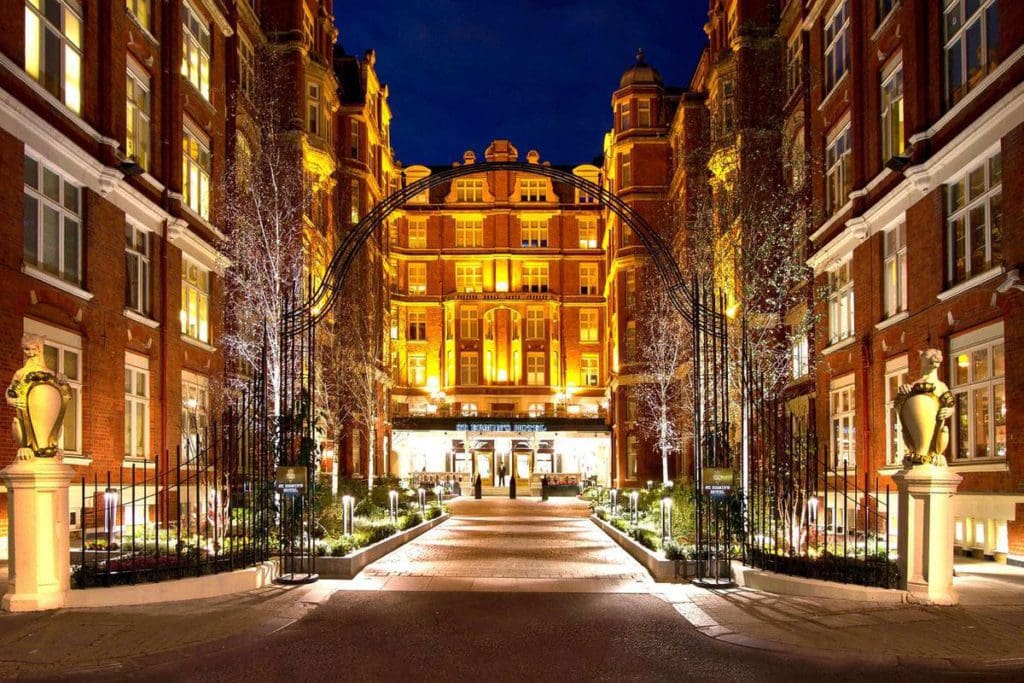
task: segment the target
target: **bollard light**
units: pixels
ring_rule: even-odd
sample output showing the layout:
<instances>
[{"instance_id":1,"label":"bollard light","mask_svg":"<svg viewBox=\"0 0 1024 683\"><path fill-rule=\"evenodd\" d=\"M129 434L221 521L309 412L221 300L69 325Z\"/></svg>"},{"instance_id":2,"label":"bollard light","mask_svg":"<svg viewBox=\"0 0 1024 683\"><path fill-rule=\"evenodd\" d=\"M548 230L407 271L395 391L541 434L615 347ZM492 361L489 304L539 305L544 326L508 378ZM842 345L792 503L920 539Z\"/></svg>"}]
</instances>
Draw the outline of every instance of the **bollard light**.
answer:
<instances>
[{"instance_id":1,"label":"bollard light","mask_svg":"<svg viewBox=\"0 0 1024 683\"><path fill-rule=\"evenodd\" d=\"M817 524L817 511L819 502L817 496L811 496L808 501L809 515L811 524Z\"/></svg>"},{"instance_id":2,"label":"bollard light","mask_svg":"<svg viewBox=\"0 0 1024 683\"><path fill-rule=\"evenodd\" d=\"M392 489L389 493L391 522L397 524L398 506L398 497L399 495L397 491Z\"/></svg>"},{"instance_id":3,"label":"bollard light","mask_svg":"<svg viewBox=\"0 0 1024 683\"><path fill-rule=\"evenodd\" d=\"M343 515L343 535L352 535L354 523L353 521L354 503L354 498L350 495L346 495L342 497Z\"/></svg>"},{"instance_id":4,"label":"bollard light","mask_svg":"<svg viewBox=\"0 0 1024 683\"><path fill-rule=\"evenodd\" d=\"M116 512L118 497L118 493L116 489L108 487L104 493L104 518L108 548L113 544L113 540L116 524Z\"/></svg>"},{"instance_id":5,"label":"bollard light","mask_svg":"<svg viewBox=\"0 0 1024 683\"><path fill-rule=\"evenodd\" d=\"M617 516L617 505L618 491L615 487L610 490L610 498L612 517Z\"/></svg>"},{"instance_id":6,"label":"bollard light","mask_svg":"<svg viewBox=\"0 0 1024 683\"><path fill-rule=\"evenodd\" d=\"M442 501L442 497L443 489L439 484L433 488L436 498L439 509L443 512Z\"/></svg>"},{"instance_id":7,"label":"bollard light","mask_svg":"<svg viewBox=\"0 0 1024 683\"><path fill-rule=\"evenodd\" d=\"M648 491L653 490L653 482L652 480L648 480L646 485Z\"/></svg>"},{"instance_id":8,"label":"bollard light","mask_svg":"<svg viewBox=\"0 0 1024 683\"><path fill-rule=\"evenodd\" d=\"M420 487L417 492L418 494L418 499L420 510L421 517L425 517L425 512L426 492L424 488Z\"/></svg>"},{"instance_id":9,"label":"bollard light","mask_svg":"<svg viewBox=\"0 0 1024 683\"><path fill-rule=\"evenodd\" d=\"M635 525L638 523L638 502L639 494L636 490L630 493L630 507L631 523Z\"/></svg>"},{"instance_id":10,"label":"bollard light","mask_svg":"<svg viewBox=\"0 0 1024 683\"><path fill-rule=\"evenodd\" d=\"M672 498L667 496L662 498L661 503L661 513L662 539L663 543L671 538L671 516Z\"/></svg>"}]
</instances>

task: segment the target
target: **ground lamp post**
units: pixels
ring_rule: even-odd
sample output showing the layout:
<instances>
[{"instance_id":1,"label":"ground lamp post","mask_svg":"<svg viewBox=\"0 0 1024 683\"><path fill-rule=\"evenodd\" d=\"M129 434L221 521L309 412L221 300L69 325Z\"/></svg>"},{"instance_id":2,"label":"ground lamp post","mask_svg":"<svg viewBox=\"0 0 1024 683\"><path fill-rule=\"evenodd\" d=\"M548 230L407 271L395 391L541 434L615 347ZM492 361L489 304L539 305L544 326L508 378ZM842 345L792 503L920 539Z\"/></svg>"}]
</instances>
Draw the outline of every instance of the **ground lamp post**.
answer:
<instances>
[{"instance_id":1,"label":"ground lamp post","mask_svg":"<svg viewBox=\"0 0 1024 683\"><path fill-rule=\"evenodd\" d=\"M436 485L433 490L435 494L439 510L443 509L442 506L442 493L443 489L440 485Z\"/></svg>"},{"instance_id":2,"label":"ground lamp post","mask_svg":"<svg viewBox=\"0 0 1024 683\"><path fill-rule=\"evenodd\" d=\"M390 515L392 523L397 524L398 512L398 492L394 490L389 491Z\"/></svg>"},{"instance_id":3,"label":"ground lamp post","mask_svg":"<svg viewBox=\"0 0 1024 683\"><path fill-rule=\"evenodd\" d=\"M105 490L103 498L104 502L104 524L108 550L112 547L114 540L114 534L116 526L116 511L118 496L117 490L108 486Z\"/></svg>"},{"instance_id":4,"label":"ground lamp post","mask_svg":"<svg viewBox=\"0 0 1024 683\"><path fill-rule=\"evenodd\" d=\"M638 500L639 494L636 490L630 493L630 511L631 523L635 526L638 522Z\"/></svg>"},{"instance_id":5,"label":"ground lamp post","mask_svg":"<svg viewBox=\"0 0 1024 683\"><path fill-rule=\"evenodd\" d=\"M663 543L671 539L671 518L672 498L667 496L662 498L660 512L661 510L661 531Z\"/></svg>"},{"instance_id":6,"label":"ground lamp post","mask_svg":"<svg viewBox=\"0 0 1024 683\"><path fill-rule=\"evenodd\" d=\"M649 491L653 490L653 482L652 480L648 480L647 483L647 490Z\"/></svg>"},{"instance_id":7,"label":"ground lamp post","mask_svg":"<svg viewBox=\"0 0 1024 683\"><path fill-rule=\"evenodd\" d=\"M425 512L426 492L424 488L420 487L417 492L421 516L425 517Z\"/></svg>"},{"instance_id":8,"label":"ground lamp post","mask_svg":"<svg viewBox=\"0 0 1024 683\"><path fill-rule=\"evenodd\" d=\"M809 523L815 527L817 526L817 513L819 502L817 496L811 496L808 501Z\"/></svg>"},{"instance_id":9,"label":"ground lamp post","mask_svg":"<svg viewBox=\"0 0 1024 683\"><path fill-rule=\"evenodd\" d=\"M610 490L610 502L612 515L613 517L617 515L617 505L618 491L615 487Z\"/></svg>"},{"instance_id":10,"label":"ground lamp post","mask_svg":"<svg viewBox=\"0 0 1024 683\"><path fill-rule=\"evenodd\" d=\"M353 525L354 501L353 497L349 495L342 496L343 516L343 534L348 535L353 535Z\"/></svg>"}]
</instances>

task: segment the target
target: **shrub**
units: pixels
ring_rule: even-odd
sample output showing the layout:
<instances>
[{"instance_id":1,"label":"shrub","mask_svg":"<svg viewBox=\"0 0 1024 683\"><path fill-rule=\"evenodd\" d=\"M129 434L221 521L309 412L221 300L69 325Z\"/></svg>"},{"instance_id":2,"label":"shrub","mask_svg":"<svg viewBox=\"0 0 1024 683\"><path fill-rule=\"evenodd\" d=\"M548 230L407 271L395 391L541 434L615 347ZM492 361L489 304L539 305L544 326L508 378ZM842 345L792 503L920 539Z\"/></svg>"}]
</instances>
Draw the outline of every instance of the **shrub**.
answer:
<instances>
[{"instance_id":1,"label":"shrub","mask_svg":"<svg viewBox=\"0 0 1024 683\"><path fill-rule=\"evenodd\" d=\"M629 524L627 520L619 518L613 518L610 522L613 527L622 532L627 533L629 532Z\"/></svg>"},{"instance_id":2,"label":"shrub","mask_svg":"<svg viewBox=\"0 0 1024 683\"><path fill-rule=\"evenodd\" d=\"M436 505L432 505L427 508L425 516L427 520L431 520L440 517L443 513L442 508Z\"/></svg>"},{"instance_id":3,"label":"shrub","mask_svg":"<svg viewBox=\"0 0 1024 683\"><path fill-rule=\"evenodd\" d=\"M888 588L898 588L900 583L900 574L898 564L885 558L844 557L827 553L817 558L782 555L751 548L747 550L747 563L759 568L784 574L861 585Z\"/></svg>"},{"instance_id":4,"label":"shrub","mask_svg":"<svg viewBox=\"0 0 1024 683\"><path fill-rule=\"evenodd\" d=\"M381 541L397 533L398 529L396 525L390 522L384 522L382 523L376 523L371 526L368 537L368 543L371 544Z\"/></svg>"},{"instance_id":5,"label":"shrub","mask_svg":"<svg viewBox=\"0 0 1024 683\"><path fill-rule=\"evenodd\" d=\"M405 530L410 529L422 523L424 518L418 513L414 512L401 519L400 529Z\"/></svg>"},{"instance_id":6,"label":"shrub","mask_svg":"<svg viewBox=\"0 0 1024 683\"><path fill-rule=\"evenodd\" d=\"M657 533L641 527L636 527L630 531L630 535L637 543L651 550L656 550L660 549L660 540Z\"/></svg>"},{"instance_id":7,"label":"shrub","mask_svg":"<svg viewBox=\"0 0 1024 683\"><path fill-rule=\"evenodd\" d=\"M663 546L664 555L667 560L684 560L686 558L683 546L674 540L666 541Z\"/></svg>"}]
</instances>

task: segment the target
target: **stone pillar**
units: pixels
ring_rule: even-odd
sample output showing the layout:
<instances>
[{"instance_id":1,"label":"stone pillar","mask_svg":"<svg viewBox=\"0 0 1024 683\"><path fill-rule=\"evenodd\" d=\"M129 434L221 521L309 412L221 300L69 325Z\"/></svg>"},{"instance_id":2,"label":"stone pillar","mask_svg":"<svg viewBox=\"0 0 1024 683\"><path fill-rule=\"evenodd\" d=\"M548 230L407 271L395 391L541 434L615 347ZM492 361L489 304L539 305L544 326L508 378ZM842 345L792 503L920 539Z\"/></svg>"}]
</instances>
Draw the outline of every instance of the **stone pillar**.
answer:
<instances>
[{"instance_id":1,"label":"stone pillar","mask_svg":"<svg viewBox=\"0 0 1024 683\"><path fill-rule=\"evenodd\" d=\"M8 591L3 597L0 609L12 612L39 611L63 607L70 587L69 518L69 487L73 472L72 468L60 462L58 458L30 458L18 460L0 472L0 478L6 486L8 493L9 540L10 548Z\"/></svg>"},{"instance_id":2,"label":"stone pillar","mask_svg":"<svg viewBox=\"0 0 1024 683\"><path fill-rule=\"evenodd\" d=\"M951 499L963 478L945 467L926 464L903 470L893 476L899 491L899 530L898 550L902 584L914 600L930 604L952 605L958 602L952 583L953 567L954 526Z\"/></svg>"}]
</instances>

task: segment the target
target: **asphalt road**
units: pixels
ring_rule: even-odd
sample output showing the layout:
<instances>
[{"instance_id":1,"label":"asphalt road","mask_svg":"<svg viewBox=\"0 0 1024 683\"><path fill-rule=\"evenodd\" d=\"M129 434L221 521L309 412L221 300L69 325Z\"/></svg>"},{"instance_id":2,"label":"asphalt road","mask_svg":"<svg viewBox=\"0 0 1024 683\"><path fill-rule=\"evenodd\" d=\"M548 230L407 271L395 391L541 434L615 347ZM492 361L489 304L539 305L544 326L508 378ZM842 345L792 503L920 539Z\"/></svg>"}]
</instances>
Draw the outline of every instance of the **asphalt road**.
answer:
<instances>
[{"instance_id":1,"label":"asphalt road","mask_svg":"<svg viewBox=\"0 0 1024 683\"><path fill-rule=\"evenodd\" d=\"M881 670L856 659L803 659L721 643L699 633L677 615L671 606L655 596L639 594L428 592L367 592L341 591L304 618L272 635L226 646L211 645L190 653L180 653L154 666L117 672L117 679L209 681L600 681L604 680L667 681L695 680L720 681L812 680L824 675L834 680L921 680L964 677L963 672L925 672L913 669Z\"/></svg>"}]
</instances>

